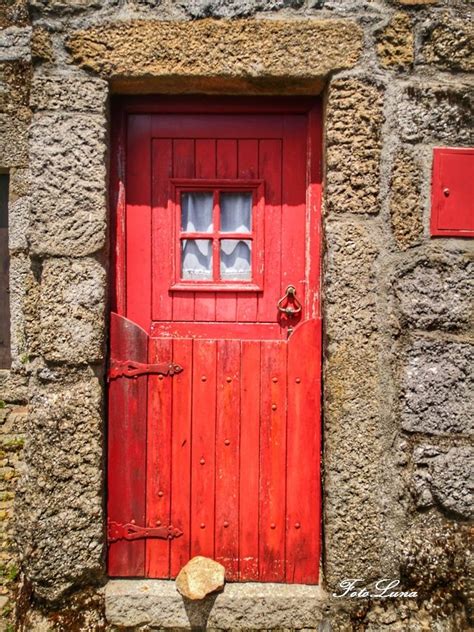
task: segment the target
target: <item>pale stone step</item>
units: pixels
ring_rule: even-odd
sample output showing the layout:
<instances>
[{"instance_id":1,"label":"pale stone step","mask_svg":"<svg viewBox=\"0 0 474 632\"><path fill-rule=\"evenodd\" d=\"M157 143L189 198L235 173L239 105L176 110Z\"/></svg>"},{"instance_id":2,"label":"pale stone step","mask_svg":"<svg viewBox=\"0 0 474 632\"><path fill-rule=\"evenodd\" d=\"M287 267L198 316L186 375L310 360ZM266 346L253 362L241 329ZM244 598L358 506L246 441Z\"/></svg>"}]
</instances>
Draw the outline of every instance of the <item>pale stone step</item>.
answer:
<instances>
[{"instance_id":1,"label":"pale stone step","mask_svg":"<svg viewBox=\"0 0 474 632\"><path fill-rule=\"evenodd\" d=\"M319 586L297 585L269 583L227 583L223 592L211 595L200 601L194 602L184 599L177 591L175 581L157 580L110 580L105 588L106 616L108 623L114 626L163 628L187 629L191 627L257 630L262 629L291 629L318 628L327 610L327 595Z\"/></svg>"}]
</instances>

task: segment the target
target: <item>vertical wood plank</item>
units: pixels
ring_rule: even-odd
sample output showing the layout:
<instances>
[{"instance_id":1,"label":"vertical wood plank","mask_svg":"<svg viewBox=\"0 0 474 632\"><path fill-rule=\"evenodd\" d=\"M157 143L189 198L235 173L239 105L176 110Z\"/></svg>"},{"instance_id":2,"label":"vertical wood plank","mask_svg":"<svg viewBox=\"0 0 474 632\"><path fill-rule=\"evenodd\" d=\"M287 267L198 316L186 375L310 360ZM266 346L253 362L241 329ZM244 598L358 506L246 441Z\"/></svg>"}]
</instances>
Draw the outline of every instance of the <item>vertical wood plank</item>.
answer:
<instances>
[{"instance_id":1,"label":"vertical wood plank","mask_svg":"<svg viewBox=\"0 0 474 632\"><path fill-rule=\"evenodd\" d=\"M195 171L195 145L193 139L175 139L173 142L173 176L177 178L190 178L194 177ZM194 292L191 291L187 292L173 292L173 319L180 321L194 320Z\"/></svg>"},{"instance_id":2,"label":"vertical wood plank","mask_svg":"<svg viewBox=\"0 0 474 632\"><path fill-rule=\"evenodd\" d=\"M283 341L262 341L261 346L261 424L260 447L260 467L259 576L261 581L285 581L286 501L286 421L287 388L286 377L287 344Z\"/></svg>"},{"instance_id":3,"label":"vertical wood plank","mask_svg":"<svg viewBox=\"0 0 474 632\"><path fill-rule=\"evenodd\" d=\"M237 177L237 167L238 163L237 148L237 140L233 139L218 139L216 143L216 174L218 178L227 178L232 179Z\"/></svg>"},{"instance_id":4,"label":"vertical wood plank","mask_svg":"<svg viewBox=\"0 0 474 632\"><path fill-rule=\"evenodd\" d=\"M216 140L211 138L207 139L196 139L195 144L195 159L196 163L195 168L195 178L211 179L216 177Z\"/></svg>"},{"instance_id":5,"label":"vertical wood plank","mask_svg":"<svg viewBox=\"0 0 474 632\"><path fill-rule=\"evenodd\" d=\"M309 320L298 327L288 342L288 399L287 444L287 534L286 557L286 582L291 583L317 583L319 566L320 494L319 472L320 460L320 400L321 320ZM306 353L311 348L311 354Z\"/></svg>"},{"instance_id":6,"label":"vertical wood plank","mask_svg":"<svg viewBox=\"0 0 474 632\"><path fill-rule=\"evenodd\" d=\"M130 115L128 121L127 166L126 219L126 273L127 317L149 332L151 317L151 161L151 115Z\"/></svg>"},{"instance_id":7,"label":"vertical wood plank","mask_svg":"<svg viewBox=\"0 0 474 632\"><path fill-rule=\"evenodd\" d=\"M237 178L237 166L238 162L237 149L237 141L232 139L219 139L216 145L216 174L218 178ZM222 321L227 322L236 320L237 298L236 293L230 292L225 292L220 294L216 294L216 321Z\"/></svg>"},{"instance_id":8,"label":"vertical wood plank","mask_svg":"<svg viewBox=\"0 0 474 632\"><path fill-rule=\"evenodd\" d=\"M170 524L171 470L171 445L172 387L172 378L153 374L148 377L147 457L147 483L146 488L147 526L152 527ZM169 578L170 540L148 538L146 542L146 566L147 576L158 578ZM153 363L172 361L172 343L171 339L149 338L148 362Z\"/></svg>"},{"instance_id":9,"label":"vertical wood plank","mask_svg":"<svg viewBox=\"0 0 474 632\"><path fill-rule=\"evenodd\" d=\"M174 257L168 254L179 244L175 244L174 225L171 206L169 202L170 191L169 180L172 174L172 141L168 139L154 139L152 146L152 268L153 272L152 279L152 314L153 320L170 320L172 316L172 299L169 292L169 288L173 280Z\"/></svg>"},{"instance_id":10,"label":"vertical wood plank","mask_svg":"<svg viewBox=\"0 0 474 632\"><path fill-rule=\"evenodd\" d=\"M240 139L238 142L238 178L247 179L254 179L258 178L258 139Z\"/></svg>"},{"instance_id":11,"label":"vertical wood plank","mask_svg":"<svg viewBox=\"0 0 474 632\"><path fill-rule=\"evenodd\" d=\"M240 456L240 527L239 531L240 541L239 548L240 556L239 580L244 581L255 581L259 579L259 465L260 443L260 343L256 341L242 341L241 362L241 403Z\"/></svg>"},{"instance_id":12,"label":"vertical wood plank","mask_svg":"<svg viewBox=\"0 0 474 632\"><path fill-rule=\"evenodd\" d=\"M146 423L147 419L147 376L140 376L135 379L126 377L119 377L110 381L108 392L109 402L108 414L109 418L108 437L108 495L107 506L108 520L123 524L135 521L137 525L144 526L146 517L145 496ZM110 343L110 354L112 359L147 362L148 338L145 331L127 319L112 313L111 318ZM145 540L130 541L120 540L110 544L108 548L108 572L110 576L143 576L145 572Z\"/></svg>"},{"instance_id":13,"label":"vertical wood plank","mask_svg":"<svg viewBox=\"0 0 474 632\"><path fill-rule=\"evenodd\" d=\"M226 578L232 581L238 579L239 563L239 467L240 463L239 452L240 426L240 340L218 340L217 345L217 390L216 423L216 491L215 544L215 559L226 567Z\"/></svg>"},{"instance_id":14,"label":"vertical wood plank","mask_svg":"<svg viewBox=\"0 0 474 632\"><path fill-rule=\"evenodd\" d=\"M276 139L260 140L259 147L259 177L265 180L265 252L264 263L265 285L263 295L259 296L258 307L258 322L275 322L277 315L277 302L281 295L281 174L281 139Z\"/></svg>"},{"instance_id":15,"label":"vertical wood plank","mask_svg":"<svg viewBox=\"0 0 474 632\"><path fill-rule=\"evenodd\" d=\"M124 110L120 107L111 110L110 183L109 195L110 203L111 268L109 282L111 291L110 310L123 316L126 312L126 285L125 281L126 275L126 198L125 194L126 178L126 116Z\"/></svg>"},{"instance_id":16,"label":"vertical wood plank","mask_svg":"<svg viewBox=\"0 0 474 632\"><path fill-rule=\"evenodd\" d=\"M192 139L173 139L173 176L179 178L193 178L195 174L195 141Z\"/></svg>"},{"instance_id":17,"label":"vertical wood plank","mask_svg":"<svg viewBox=\"0 0 474 632\"><path fill-rule=\"evenodd\" d=\"M321 301L320 297L321 279L321 213L322 191L322 108L319 100L309 113L308 122L308 161L307 170L308 174L307 217L307 232L309 243L308 253L306 259L307 294L306 305L306 318L318 318L321 313Z\"/></svg>"},{"instance_id":18,"label":"vertical wood plank","mask_svg":"<svg viewBox=\"0 0 474 632\"><path fill-rule=\"evenodd\" d=\"M254 139L242 139L238 141L238 178L253 179L258 177L258 140ZM245 294L239 293L237 297L236 318L237 322L252 322L256 321L258 296L254 293Z\"/></svg>"},{"instance_id":19,"label":"vertical wood plank","mask_svg":"<svg viewBox=\"0 0 474 632\"><path fill-rule=\"evenodd\" d=\"M191 532L190 498L191 494L191 425L192 403L193 361L193 343L191 339L174 339L173 344L173 361L183 367L183 371L172 378L173 399L172 444L171 465L172 469L171 486L171 524L181 530L184 534L179 538L172 540L171 545L170 576L175 577L190 558Z\"/></svg>"},{"instance_id":20,"label":"vertical wood plank","mask_svg":"<svg viewBox=\"0 0 474 632\"><path fill-rule=\"evenodd\" d=\"M213 139L196 139L195 144L196 178L216 178L216 141ZM195 292L195 313L194 317L196 321L214 321L216 313L216 294L213 292Z\"/></svg>"},{"instance_id":21,"label":"vertical wood plank","mask_svg":"<svg viewBox=\"0 0 474 632\"><path fill-rule=\"evenodd\" d=\"M192 406L192 457L191 466L192 484L191 497L191 556L200 555L214 558L215 494L215 435L216 413L216 342L212 340L205 340L195 339L193 345L193 383Z\"/></svg>"},{"instance_id":22,"label":"vertical wood plank","mask_svg":"<svg viewBox=\"0 0 474 632\"><path fill-rule=\"evenodd\" d=\"M297 292L297 297L301 303L305 305L306 281L305 277L306 233L306 179L307 175L306 132L306 116L284 116L284 132L282 152L282 213L281 236L282 265L281 274L281 296L289 285L294 285ZM305 318L307 314L303 313L287 322L294 327L301 318Z\"/></svg>"}]
</instances>

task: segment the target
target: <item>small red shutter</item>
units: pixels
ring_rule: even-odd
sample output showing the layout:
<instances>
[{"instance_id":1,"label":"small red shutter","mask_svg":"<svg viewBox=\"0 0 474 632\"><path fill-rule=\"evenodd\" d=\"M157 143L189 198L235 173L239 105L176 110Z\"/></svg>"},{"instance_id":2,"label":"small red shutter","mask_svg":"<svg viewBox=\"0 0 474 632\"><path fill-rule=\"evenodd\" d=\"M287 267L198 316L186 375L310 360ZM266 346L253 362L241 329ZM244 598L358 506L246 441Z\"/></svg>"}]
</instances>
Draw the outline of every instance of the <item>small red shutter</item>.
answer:
<instances>
[{"instance_id":1,"label":"small red shutter","mask_svg":"<svg viewBox=\"0 0 474 632\"><path fill-rule=\"evenodd\" d=\"M109 534L114 524L119 525L134 524L144 527L146 518L145 495L146 435L147 411L147 375L140 375L132 378L120 377L110 380L109 389L108 480L108 520ZM134 323L112 312L110 330L110 362L119 361L129 361L148 363L148 336L144 330ZM129 540L120 539L111 543L109 538L109 573L114 576L143 576L145 572L145 539Z\"/></svg>"},{"instance_id":2,"label":"small red shutter","mask_svg":"<svg viewBox=\"0 0 474 632\"><path fill-rule=\"evenodd\" d=\"M474 236L474 148L435 148L433 152L432 205L431 226L431 235L438 236L470 237Z\"/></svg>"}]
</instances>

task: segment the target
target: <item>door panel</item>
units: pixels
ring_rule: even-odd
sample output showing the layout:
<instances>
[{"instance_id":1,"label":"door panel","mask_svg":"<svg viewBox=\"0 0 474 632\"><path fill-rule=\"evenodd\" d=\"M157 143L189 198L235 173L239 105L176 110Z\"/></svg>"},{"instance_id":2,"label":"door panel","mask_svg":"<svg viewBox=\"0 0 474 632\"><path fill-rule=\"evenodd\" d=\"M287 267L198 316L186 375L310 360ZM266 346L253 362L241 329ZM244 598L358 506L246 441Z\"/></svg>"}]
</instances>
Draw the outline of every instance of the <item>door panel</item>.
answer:
<instances>
[{"instance_id":1,"label":"door panel","mask_svg":"<svg viewBox=\"0 0 474 632\"><path fill-rule=\"evenodd\" d=\"M287 474L286 505L286 582L291 583L303 583L309 581L316 581L318 574L319 543L314 533L315 526L319 525L319 486L320 446L319 433L315 437L314 426L314 417L320 418L320 364L314 362L314 351L320 349L321 339L320 320L309 320L295 329L288 346L287 375L288 391L286 436L287 440L286 468Z\"/></svg>"},{"instance_id":2,"label":"door panel","mask_svg":"<svg viewBox=\"0 0 474 632\"><path fill-rule=\"evenodd\" d=\"M286 473L286 451L286 358L287 344L283 341L262 341L261 346L260 442L260 485L259 494L260 500L259 515L259 577L267 581L283 581L285 572L284 562L285 558L285 507Z\"/></svg>"},{"instance_id":3,"label":"door panel","mask_svg":"<svg viewBox=\"0 0 474 632\"><path fill-rule=\"evenodd\" d=\"M232 322L275 322L275 295L268 291L260 294L223 292L169 292L172 262L168 255L174 244L173 228L173 210L169 201L170 178L204 178L203 173L212 178L234 179L247 173L264 181L265 187L264 260L264 283L281 294L289 283L296 285L300 300L305 301L307 286L305 280L306 192L305 188L307 156L305 138L307 122L304 116L279 124L285 128L280 139L174 139L170 149L168 140L154 138L152 156L153 190L152 194L153 242L152 298L153 302L152 321L165 323L203 321Z\"/></svg>"},{"instance_id":4,"label":"door panel","mask_svg":"<svg viewBox=\"0 0 474 632\"><path fill-rule=\"evenodd\" d=\"M109 409L108 460L110 465L108 483L109 530L112 523L144 525L146 520L144 454L146 454L147 384L146 375L132 380L118 378L109 380ZM112 360L125 361L148 362L148 337L145 331L132 322L112 312L110 330L111 345L110 354ZM110 544L109 548L108 565L109 573L113 576L142 576L145 570L145 540L128 541L120 539ZM109 544L111 539L109 532Z\"/></svg>"},{"instance_id":5,"label":"door panel","mask_svg":"<svg viewBox=\"0 0 474 632\"><path fill-rule=\"evenodd\" d=\"M255 105L255 113L212 114L124 113L121 142L126 138L125 204L117 209L115 255L116 294L120 299L111 318L109 409L109 467L108 471L109 575L174 578L186 562L195 555L211 556L225 565L228 580L315 583L318 579L319 553L320 350L321 322L319 316L319 170L311 163L320 159L320 133L312 128L321 123L315 111L261 113ZM183 189L212 192L213 208L211 233L186 232L180 219ZM219 262L210 264L197 245L184 267L197 277L173 289L180 277L181 245L192 239L207 240L214 262L227 247L225 269L235 280L230 287L221 275ZM254 219L249 223L233 223L248 232L226 234L221 222L221 198L226 191L243 193L230 198ZM276 306L290 285L295 287L281 302L282 311ZM201 284L199 274L211 275L206 287Z\"/></svg>"},{"instance_id":6,"label":"door panel","mask_svg":"<svg viewBox=\"0 0 474 632\"><path fill-rule=\"evenodd\" d=\"M170 577L175 577L190 558L191 548L191 499L192 414L193 370L187 370L173 377L172 384L173 396L171 442L172 447L171 462L171 485L172 491L171 514L171 524L175 526L182 531L182 536L172 541L170 553ZM194 360L193 339L175 338L173 342L173 360L181 366L193 365Z\"/></svg>"},{"instance_id":7,"label":"door panel","mask_svg":"<svg viewBox=\"0 0 474 632\"><path fill-rule=\"evenodd\" d=\"M265 274L265 284L270 288L281 289L281 260L282 256L281 245L281 141L272 139L259 141L259 175L265 182L265 231L265 254L264 258ZM258 299L257 322L273 322L275 314L275 304L273 292L264 292Z\"/></svg>"},{"instance_id":8,"label":"door panel","mask_svg":"<svg viewBox=\"0 0 474 632\"><path fill-rule=\"evenodd\" d=\"M240 577L246 577L250 581L259 579L259 514L260 498L259 494L260 482L260 405L261 383L261 343L257 341L241 341L241 378L240 401L241 418L240 425L240 486L239 547Z\"/></svg>"},{"instance_id":9,"label":"door panel","mask_svg":"<svg viewBox=\"0 0 474 632\"><path fill-rule=\"evenodd\" d=\"M191 483L191 550L193 555L201 555L214 558L215 487L216 388L216 340L195 340L193 346L193 364L192 368L193 378L192 438Z\"/></svg>"},{"instance_id":10,"label":"door panel","mask_svg":"<svg viewBox=\"0 0 474 632\"><path fill-rule=\"evenodd\" d=\"M147 436L146 471L146 525L151 526L170 525L171 493L171 438L169 428L172 416L172 379L166 379L163 375L152 374L148 375L148 402L146 435ZM169 569L169 554L170 544L168 540L151 538L146 540L146 576L168 577ZM172 339L154 338L149 338L148 362L152 364L159 363L162 358L173 358Z\"/></svg>"},{"instance_id":11,"label":"door panel","mask_svg":"<svg viewBox=\"0 0 474 632\"><path fill-rule=\"evenodd\" d=\"M151 211L152 215L152 266L154 270L161 269L161 273L153 278L153 291L151 295L152 307L152 315L160 314L162 319L172 321L173 315L172 311L173 307L169 294L169 281L173 273L173 261L171 257L163 256L163 244L171 243L173 236L173 224L168 215L168 202L169 192L167 187L162 185L172 177L173 171L172 159L173 155L173 143L171 139L155 139L152 143L152 162L153 166L152 177L152 199L153 203Z\"/></svg>"},{"instance_id":12,"label":"door panel","mask_svg":"<svg viewBox=\"0 0 474 632\"><path fill-rule=\"evenodd\" d=\"M215 559L226 566L226 575L229 580L237 580L239 576L239 484L240 462L240 403L241 359L240 340L217 340L217 373L216 384L217 388L215 454L216 461L215 470L215 479L216 483L215 496L216 515L215 520Z\"/></svg>"}]
</instances>

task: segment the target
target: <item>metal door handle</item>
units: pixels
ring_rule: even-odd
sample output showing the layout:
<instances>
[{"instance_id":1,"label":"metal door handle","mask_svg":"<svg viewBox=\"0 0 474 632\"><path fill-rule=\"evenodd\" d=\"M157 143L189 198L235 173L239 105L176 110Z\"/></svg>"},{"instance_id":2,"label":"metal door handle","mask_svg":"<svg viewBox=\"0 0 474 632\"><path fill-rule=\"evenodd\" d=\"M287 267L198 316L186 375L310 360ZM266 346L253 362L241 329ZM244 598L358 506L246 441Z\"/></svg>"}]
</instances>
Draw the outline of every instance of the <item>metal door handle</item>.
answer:
<instances>
[{"instance_id":1,"label":"metal door handle","mask_svg":"<svg viewBox=\"0 0 474 632\"><path fill-rule=\"evenodd\" d=\"M302 311L302 306L300 302L296 296L296 288L290 284L286 289L284 296L278 301L277 306L278 310L283 313L287 315L294 315ZM295 307L290 307L287 303L287 307L282 307L285 300L289 302L291 300L295 305Z\"/></svg>"}]
</instances>

